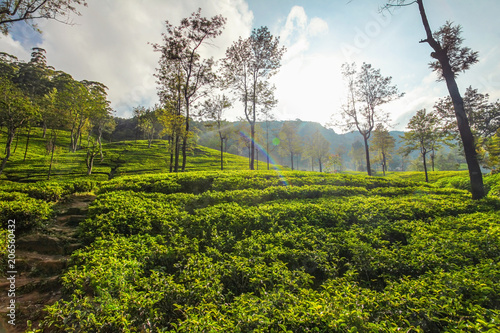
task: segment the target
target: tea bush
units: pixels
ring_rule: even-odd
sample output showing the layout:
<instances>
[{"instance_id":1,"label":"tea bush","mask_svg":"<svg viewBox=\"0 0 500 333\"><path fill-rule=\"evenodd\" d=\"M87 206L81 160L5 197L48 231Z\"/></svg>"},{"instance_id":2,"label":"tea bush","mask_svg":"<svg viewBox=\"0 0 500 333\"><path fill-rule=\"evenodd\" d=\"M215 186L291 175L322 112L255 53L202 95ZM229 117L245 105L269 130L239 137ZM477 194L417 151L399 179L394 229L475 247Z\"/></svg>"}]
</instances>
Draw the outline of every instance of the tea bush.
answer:
<instances>
[{"instance_id":1,"label":"tea bush","mask_svg":"<svg viewBox=\"0 0 500 333\"><path fill-rule=\"evenodd\" d=\"M41 200L30 197L26 193L12 192L0 192L0 218L2 222L2 227L6 229L7 227L8 220L16 220L16 232L26 232L36 227L40 227L50 219L52 215L52 204Z\"/></svg>"},{"instance_id":2,"label":"tea bush","mask_svg":"<svg viewBox=\"0 0 500 333\"><path fill-rule=\"evenodd\" d=\"M402 180L339 175L306 174L301 172L280 174L269 172L230 172L226 174L208 172L195 174L136 176L115 179L100 186L100 193L89 209L88 219L81 223L80 232L90 246L73 254L70 268L62 278L67 297L48 308L48 314L38 330L54 332L395 332L494 332L500 325L500 199L493 196L474 202L468 191Z\"/></svg>"}]
</instances>

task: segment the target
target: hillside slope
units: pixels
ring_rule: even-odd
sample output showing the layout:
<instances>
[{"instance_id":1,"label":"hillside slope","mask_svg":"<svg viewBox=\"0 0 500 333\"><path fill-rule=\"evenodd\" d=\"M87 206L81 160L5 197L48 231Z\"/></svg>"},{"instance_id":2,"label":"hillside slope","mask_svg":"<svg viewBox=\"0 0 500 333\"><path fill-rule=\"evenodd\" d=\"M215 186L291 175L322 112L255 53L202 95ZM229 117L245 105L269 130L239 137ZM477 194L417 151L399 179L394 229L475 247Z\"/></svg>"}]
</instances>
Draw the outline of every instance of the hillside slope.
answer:
<instances>
[{"instance_id":1,"label":"hillside slope","mask_svg":"<svg viewBox=\"0 0 500 333\"><path fill-rule=\"evenodd\" d=\"M116 142L103 144L104 159L96 158L91 176L87 176L86 160L86 148L81 149L76 152L69 152L70 141L69 132L58 130L56 146L51 173L51 179L58 180L66 180L84 177L96 180L104 180L121 175L134 174L160 173L169 171L169 156L166 149L167 143L163 140L155 140L149 149L146 140ZM26 151L27 136L24 131L18 135L12 149L12 155L0 179L25 182L33 182L47 180L51 157L48 148L48 136L43 139L41 129L36 128L31 131L28 148ZM189 153L186 167L187 171L206 170L220 170L220 152L198 145L193 151ZM248 158L225 153L225 159L224 168L228 170L248 170ZM5 146L5 137L0 135L0 147ZM86 147L86 141L83 137L82 146Z\"/></svg>"}]
</instances>

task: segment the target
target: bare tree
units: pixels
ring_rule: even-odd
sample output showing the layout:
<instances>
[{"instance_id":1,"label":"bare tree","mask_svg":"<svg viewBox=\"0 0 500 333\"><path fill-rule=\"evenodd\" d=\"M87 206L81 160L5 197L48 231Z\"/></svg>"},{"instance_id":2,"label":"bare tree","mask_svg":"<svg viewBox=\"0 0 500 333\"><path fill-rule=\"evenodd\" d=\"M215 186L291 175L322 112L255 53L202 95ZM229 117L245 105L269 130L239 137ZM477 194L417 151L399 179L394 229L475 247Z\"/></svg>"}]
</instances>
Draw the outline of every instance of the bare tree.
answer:
<instances>
[{"instance_id":1,"label":"bare tree","mask_svg":"<svg viewBox=\"0 0 500 333\"><path fill-rule=\"evenodd\" d=\"M431 69L438 73L438 80L445 80L450 97L453 103L457 124L462 141L469 172L471 191L473 199L482 199L486 194L483 182L482 174L477 156L474 139L464 105L464 102L455 79L458 74L469 69L472 64L478 62L477 52L473 52L470 48L461 46L463 42L460 26L454 26L449 21L435 33L432 32L424 7L423 0L391 0L382 8L390 10L393 7L408 6L417 3L426 37L419 42L429 44L433 51L430 56L434 59L429 65Z\"/></svg>"}]
</instances>

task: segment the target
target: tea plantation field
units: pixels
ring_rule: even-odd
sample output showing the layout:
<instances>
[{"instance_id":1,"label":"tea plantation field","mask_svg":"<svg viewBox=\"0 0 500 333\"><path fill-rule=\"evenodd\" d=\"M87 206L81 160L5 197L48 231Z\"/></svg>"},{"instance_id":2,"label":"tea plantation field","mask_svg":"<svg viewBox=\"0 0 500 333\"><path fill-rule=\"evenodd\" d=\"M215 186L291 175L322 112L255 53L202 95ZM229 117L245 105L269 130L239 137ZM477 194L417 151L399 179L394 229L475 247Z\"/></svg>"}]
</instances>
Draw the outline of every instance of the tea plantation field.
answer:
<instances>
[{"instance_id":1,"label":"tea plantation field","mask_svg":"<svg viewBox=\"0 0 500 333\"><path fill-rule=\"evenodd\" d=\"M456 177L443 177L434 184L425 184L395 177L388 178L296 172L262 172L232 171L130 176L120 177L99 183L76 181L63 188L48 184L34 188L3 189L4 199L23 196L31 203L23 218L36 224L41 217L50 215L50 202L40 199L81 190L93 190L98 198L90 205L88 218L79 225L79 235L87 246L73 253L70 267L62 277L66 297L49 308L38 332L498 332L500 324L500 201L498 194L499 175L486 177L490 195L481 201L473 201L468 191L448 186L466 186Z\"/></svg>"}]
</instances>

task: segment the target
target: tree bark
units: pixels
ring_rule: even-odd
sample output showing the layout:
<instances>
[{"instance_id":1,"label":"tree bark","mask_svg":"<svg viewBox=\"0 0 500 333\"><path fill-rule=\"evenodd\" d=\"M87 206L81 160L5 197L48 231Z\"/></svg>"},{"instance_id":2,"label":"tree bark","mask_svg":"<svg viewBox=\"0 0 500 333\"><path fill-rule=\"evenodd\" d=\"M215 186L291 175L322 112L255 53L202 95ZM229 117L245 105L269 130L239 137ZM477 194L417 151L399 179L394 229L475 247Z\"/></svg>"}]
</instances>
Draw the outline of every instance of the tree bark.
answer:
<instances>
[{"instance_id":1,"label":"tree bark","mask_svg":"<svg viewBox=\"0 0 500 333\"><path fill-rule=\"evenodd\" d=\"M224 141L222 137L220 139L220 150L221 166L221 172L223 169L223 162L224 146Z\"/></svg>"},{"instance_id":2,"label":"tree bark","mask_svg":"<svg viewBox=\"0 0 500 333\"><path fill-rule=\"evenodd\" d=\"M175 173L179 172L179 160L180 150L179 135L176 135L175 142L175 148L174 146L175 152L175 158L174 171Z\"/></svg>"},{"instance_id":3,"label":"tree bark","mask_svg":"<svg viewBox=\"0 0 500 333\"><path fill-rule=\"evenodd\" d=\"M254 170L255 168L254 164L255 154L255 143L254 139L255 135L255 120L253 120L250 125L251 129L250 151L250 165L249 163L250 170Z\"/></svg>"},{"instance_id":4,"label":"tree bark","mask_svg":"<svg viewBox=\"0 0 500 333\"><path fill-rule=\"evenodd\" d=\"M190 104L189 98L185 98L186 106L186 119L185 134L183 138L182 149L182 165L181 172L184 172L185 170L187 159L187 144L190 125L189 121L190 107L189 102Z\"/></svg>"},{"instance_id":5,"label":"tree bark","mask_svg":"<svg viewBox=\"0 0 500 333\"><path fill-rule=\"evenodd\" d=\"M47 180L50 180L51 173L53 162L53 160L55 148L57 136L57 132L53 132L53 133L51 136L52 145L51 150L51 158L48 173Z\"/></svg>"},{"instance_id":6,"label":"tree bark","mask_svg":"<svg viewBox=\"0 0 500 333\"><path fill-rule=\"evenodd\" d=\"M470 180L472 197L474 199L481 199L486 195L483 182L482 174L477 157L474 140L464 107L464 103L459 91L449 59L446 52L433 37L423 4L423 0L417 0L422 21L427 37L425 41L432 47L435 52L433 55L439 62L442 68L443 76L445 79L449 93L453 103L459 131L464 148L466 160L468 167Z\"/></svg>"},{"instance_id":7,"label":"tree bark","mask_svg":"<svg viewBox=\"0 0 500 333\"><path fill-rule=\"evenodd\" d=\"M385 153L382 153L383 160L382 164L383 172L384 177L386 174L386 157Z\"/></svg>"},{"instance_id":8,"label":"tree bark","mask_svg":"<svg viewBox=\"0 0 500 333\"><path fill-rule=\"evenodd\" d=\"M427 167L426 162L426 152L423 152L422 155L423 159L423 163L425 175L425 179L427 183L429 182L428 175Z\"/></svg>"},{"instance_id":9,"label":"tree bark","mask_svg":"<svg viewBox=\"0 0 500 333\"><path fill-rule=\"evenodd\" d=\"M11 146L15 136L15 130L9 129L8 134L5 151L6 155L2 161L1 165L0 166L0 175L2 174L7 162L11 155Z\"/></svg>"},{"instance_id":10,"label":"tree bark","mask_svg":"<svg viewBox=\"0 0 500 333\"><path fill-rule=\"evenodd\" d=\"M94 160L96 155L96 153L94 152L87 151L87 157L86 161L87 169L87 175L91 175L93 167Z\"/></svg>"},{"instance_id":11,"label":"tree bark","mask_svg":"<svg viewBox=\"0 0 500 333\"><path fill-rule=\"evenodd\" d=\"M23 161L24 163L26 160L29 144L30 139L31 127L28 127L27 139L26 144L24 156Z\"/></svg>"},{"instance_id":12,"label":"tree bark","mask_svg":"<svg viewBox=\"0 0 500 333\"><path fill-rule=\"evenodd\" d=\"M17 132L16 137L16 141L14 149L13 154L15 154L17 150L19 139L19 132Z\"/></svg>"},{"instance_id":13,"label":"tree bark","mask_svg":"<svg viewBox=\"0 0 500 333\"><path fill-rule=\"evenodd\" d=\"M270 155L269 148L269 125L266 119L266 152L267 166L267 170L270 170L270 160L269 153Z\"/></svg>"},{"instance_id":14,"label":"tree bark","mask_svg":"<svg viewBox=\"0 0 500 333\"><path fill-rule=\"evenodd\" d=\"M366 135L363 135L365 148L366 162L366 164L368 176L372 176L371 168L369 151L368 138Z\"/></svg>"}]
</instances>

